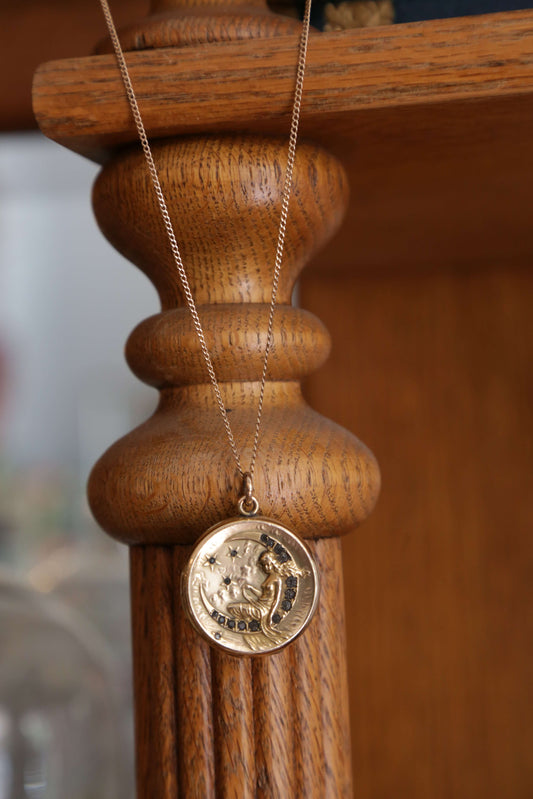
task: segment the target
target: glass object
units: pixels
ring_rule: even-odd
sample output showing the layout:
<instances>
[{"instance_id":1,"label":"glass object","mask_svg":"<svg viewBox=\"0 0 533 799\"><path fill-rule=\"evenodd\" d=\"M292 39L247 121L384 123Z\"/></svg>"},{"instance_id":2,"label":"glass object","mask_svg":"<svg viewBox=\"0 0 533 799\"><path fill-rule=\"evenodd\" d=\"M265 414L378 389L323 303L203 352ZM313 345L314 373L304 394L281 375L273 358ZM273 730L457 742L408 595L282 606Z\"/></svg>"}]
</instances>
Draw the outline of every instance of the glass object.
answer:
<instances>
[{"instance_id":1,"label":"glass object","mask_svg":"<svg viewBox=\"0 0 533 799\"><path fill-rule=\"evenodd\" d=\"M135 795L134 766L131 635L128 554L126 547L119 546L100 535L97 539L99 547L80 544L65 546L55 551L28 574L32 586L57 599L86 619L102 634L109 648L109 667L118 727L117 750L117 766L121 775L120 798L129 799Z\"/></svg>"},{"instance_id":2,"label":"glass object","mask_svg":"<svg viewBox=\"0 0 533 799\"><path fill-rule=\"evenodd\" d=\"M88 622L58 601L38 593L4 573L0 574L0 799L116 799L122 795L121 786L117 703L112 684L112 661L106 644Z\"/></svg>"}]
</instances>

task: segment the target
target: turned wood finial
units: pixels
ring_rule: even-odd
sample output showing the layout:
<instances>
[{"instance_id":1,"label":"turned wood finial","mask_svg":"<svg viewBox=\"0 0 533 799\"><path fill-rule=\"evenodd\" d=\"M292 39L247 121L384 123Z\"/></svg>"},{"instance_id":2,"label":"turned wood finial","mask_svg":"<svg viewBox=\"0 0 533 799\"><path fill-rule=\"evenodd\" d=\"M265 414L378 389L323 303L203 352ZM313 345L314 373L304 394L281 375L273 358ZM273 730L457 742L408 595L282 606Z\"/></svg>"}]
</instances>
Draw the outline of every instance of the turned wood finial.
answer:
<instances>
[{"instance_id":1,"label":"turned wood finial","mask_svg":"<svg viewBox=\"0 0 533 799\"><path fill-rule=\"evenodd\" d=\"M183 305L178 277L142 153L133 149L116 158L103 169L94 188L94 207L100 226L110 242L149 276L160 295L163 312L145 321L132 333L127 348L128 363L138 377L161 390L161 402L153 417L110 448L93 469L89 489L91 507L99 523L110 534L129 543L192 543L209 525L234 514L240 481L225 435L188 310ZM156 143L154 151L175 229L243 463L249 464L264 349L287 148L286 141L241 136L186 139ZM341 221L347 199L347 183L340 163L317 146L300 145L297 154L283 268L279 291L255 485L263 514L273 516L307 538L345 534L366 518L376 501L380 476L373 456L355 437L313 411L302 399L299 380L322 363L330 349L327 332L315 317L290 305L294 285L305 262L334 233Z\"/></svg>"},{"instance_id":2,"label":"turned wood finial","mask_svg":"<svg viewBox=\"0 0 533 799\"><path fill-rule=\"evenodd\" d=\"M125 50L142 50L155 48L183 46L207 43L236 41L245 39L266 38L290 34L300 31L300 22L296 19L274 13L268 6L266 0L151 0L149 17L120 29L121 44ZM111 46L109 40L105 40L96 47L96 52L111 52Z\"/></svg>"}]
</instances>

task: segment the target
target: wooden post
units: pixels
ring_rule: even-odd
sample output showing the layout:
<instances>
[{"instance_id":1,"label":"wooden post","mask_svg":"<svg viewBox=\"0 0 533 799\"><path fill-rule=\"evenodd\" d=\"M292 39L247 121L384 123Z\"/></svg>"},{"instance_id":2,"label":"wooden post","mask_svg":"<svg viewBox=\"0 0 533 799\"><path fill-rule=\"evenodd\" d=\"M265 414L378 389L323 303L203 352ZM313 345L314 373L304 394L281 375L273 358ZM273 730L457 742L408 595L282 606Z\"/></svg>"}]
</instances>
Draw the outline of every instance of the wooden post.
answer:
<instances>
[{"instance_id":1,"label":"wooden post","mask_svg":"<svg viewBox=\"0 0 533 799\"><path fill-rule=\"evenodd\" d=\"M297 797L309 799L347 799L352 795L340 536L356 528L370 514L379 490L379 472L374 457L353 435L314 412L301 397L300 379L323 363L329 351L328 333L315 317L290 305L294 286L303 265L340 226L347 200L347 181L340 163L316 145L298 146L283 269L278 296L259 456L254 481L263 514L279 520L307 540L317 562L322 586L318 609L312 624L296 642L275 655L244 659L213 650L196 634L185 617L180 600L180 573L194 542L213 523L234 516L239 482L189 314L182 301L178 278L143 155L137 146L114 155L102 170L94 188L94 208L101 229L110 242L149 276L161 297L161 313L140 323L127 342L127 361L137 377L160 390L161 399L155 415L108 450L93 469L89 485L90 507L104 531L131 546L131 566L138 799L237 799ZM281 190L288 145L287 138L235 135L194 136L154 141L153 148L169 208L243 463L249 462L266 334L274 255L281 208ZM173 11L125 34L131 46L173 44L193 23L173 2ZM195 17L195 42L201 26ZM259 29L266 27L263 7Z\"/></svg>"},{"instance_id":2,"label":"wooden post","mask_svg":"<svg viewBox=\"0 0 533 799\"><path fill-rule=\"evenodd\" d=\"M530 423L527 396L528 269L532 250L528 200L530 195L533 13L516 12L311 36L301 132L340 156L354 187L346 225L302 286L303 303L325 315L335 338L336 355L306 390L318 408L360 431L379 448L389 487L378 515L344 550L350 590L352 716L358 796L511 797L519 799L531 793L530 738L526 713L532 650L526 643L528 578L524 542L528 541L527 478L531 471L524 432ZM260 42L253 39L215 43L229 27L205 3L195 16L210 16L210 34L189 47L172 48L169 38L157 42L154 19L137 27L150 48L127 56L151 139L242 130L286 136L297 45L295 33ZM211 756L201 764L194 752L215 752L223 764L222 731L229 741L228 711L219 712L213 700L228 682L216 655L187 644L188 625L175 638L168 632L175 620L170 591L187 544L170 545L152 530L153 547L134 547L136 598L138 682L162 702L144 703L143 764L155 759L170 786L208 796L215 778L221 794L229 790ZM37 71L33 105L44 134L87 157L109 160L120 146L134 146L136 132L112 55L99 55L46 64ZM274 774L302 774L302 753L325 750L307 745L307 713L297 712L276 672L265 703L253 702L258 731L280 707L290 708L286 723L297 722L286 758L277 757ZM152 481L154 514L167 503L169 483ZM272 480L268 497L290 497L282 512L294 507L289 484ZM291 405L280 399L276 423L292 426ZM139 492L153 471L156 455L138 468ZM175 413L167 401L167 421L152 438L154 454ZM230 692L240 709L249 707L249 688ZM319 535L327 530L320 501L313 507ZM264 753L277 752L274 736L261 733ZM240 300L228 307L203 305L203 313L235 311ZM186 700L191 708L189 720L175 725ZM192 368L184 355L192 338L183 337L182 368ZM197 682L175 678L178 671L197 674ZM238 717L248 742L249 713ZM313 626L308 630L309 651L317 652ZM181 386L175 394L192 403L192 392ZM180 432L189 435L192 405ZM299 643L287 651L300 664ZM294 376L302 351L288 363ZM242 389L233 408L243 415ZM174 350L171 337L156 354ZM150 650L141 643L150 632L154 643ZM322 758L329 779L333 758ZM227 390L237 392L240 381L229 380ZM152 626L141 629L151 607ZM264 36L272 24L263 13ZM282 796L294 789L287 777ZM177 438L173 464L181 458ZM241 359L242 380L250 373ZM178 772L178 753L187 767ZM260 310L254 299L247 311Z\"/></svg>"},{"instance_id":3,"label":"wooden post","mask_svg":"<svg viewBox=\"0 0 533 799\"><path fill-rule=\"evenodd\" d=\"M371 453L350 434L312 411L303 401L298 380L321 363L328 352L328 335L316 317L289 305L295 281L306 259L331 235L341 220L347 194L343 170L336 160L317 147L303 144L298 151L284 269L274 332L275 344L266 395L263 434L255 482L263 513L277 519L308 540L317 560L323 584L317 617L299 640L278 654L253 661L211 651L185 620L179 596L180 571L192 544L212 523L234 515L239 482L187 309L183 307L178 281L142 154L135 149L111 161L101 172L94 190L94 207L100 226L109 240L148 274L159 292L163 312L141 323L127 342L127 359L135 374L161 390L161 401L154 416L109 449L94 468L89 485L90 505L103 530L131 545L138 781L139 797L272 797L290 795L321 798L350 796L350 764L344 644L344 615L339 536L357 526L370 513L379 489L378 471ZM280 206L280 188L287 143L282 140L232 136L172 140L155 145L155 155L172 208L173 220L244 463L249 456L265 340L271 275Z\"/></svg>"}]
</instances>

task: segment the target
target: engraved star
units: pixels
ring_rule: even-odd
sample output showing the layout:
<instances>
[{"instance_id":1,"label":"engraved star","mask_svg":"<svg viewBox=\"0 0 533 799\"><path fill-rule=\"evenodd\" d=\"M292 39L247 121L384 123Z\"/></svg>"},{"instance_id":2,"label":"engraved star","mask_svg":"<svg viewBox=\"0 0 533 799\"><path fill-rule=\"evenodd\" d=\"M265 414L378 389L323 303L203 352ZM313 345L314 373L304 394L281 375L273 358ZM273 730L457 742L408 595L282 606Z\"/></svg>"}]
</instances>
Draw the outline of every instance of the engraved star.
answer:
<instances>
[{"instance_id":1,"label":"engraved star","mask_svg":"<svg viewBox=\"0 0 533 799\"><path fill-rule=\"evenodd\" d=\"M228 549L228 553L231 558L241 558L241 555L240 555L238 546L229 545Z\"/></svg>"},{"instance_id":2,"label":"engraved star","mask_svg":"<svg viewBox=\"0 0 533 799\"><path fill-rule=\"evenodd\" d=\"M221 564L214 555L207 555L205 560L203 564L204 567L210 567L213 572L217 566L221 566Z\"/></svg>"}]
</instances>

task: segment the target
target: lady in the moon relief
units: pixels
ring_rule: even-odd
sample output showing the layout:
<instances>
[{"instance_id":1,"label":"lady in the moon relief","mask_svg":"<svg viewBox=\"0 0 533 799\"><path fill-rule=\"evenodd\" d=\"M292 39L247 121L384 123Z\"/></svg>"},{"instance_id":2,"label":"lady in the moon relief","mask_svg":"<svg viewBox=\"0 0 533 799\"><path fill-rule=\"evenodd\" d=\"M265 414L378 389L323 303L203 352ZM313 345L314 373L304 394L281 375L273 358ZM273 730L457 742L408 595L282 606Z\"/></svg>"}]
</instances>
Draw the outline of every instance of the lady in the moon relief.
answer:
<instances>
[{"instance_id":1,"label":"lady in the moon relief","mask_svg":"<svg viewBox=\"0 0 533 799\"><path fill-rule=\"evenodd\" d=\"M247 622L254 621L260 622L262 632L269 638L280 643L285 637L276 630L274 618L282 596L284 578L304 576L304 571L297 568L291 560L282 563L271 550L264 550L259 557L257 563L267 576L259 588L249 585L243 586L242 591L244 598L248 601L229 604L226 608L233 618Z\"/></svg>"}]
</instances>

